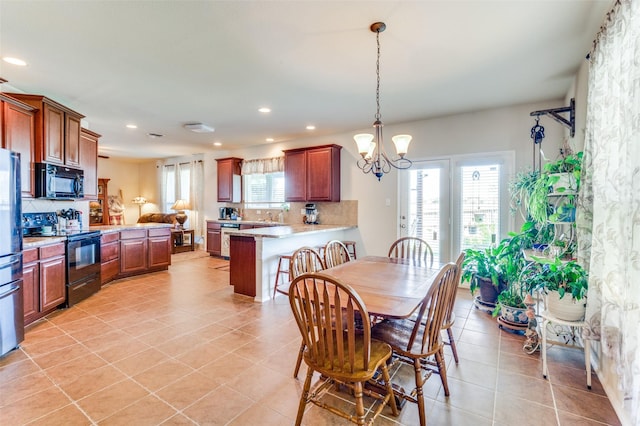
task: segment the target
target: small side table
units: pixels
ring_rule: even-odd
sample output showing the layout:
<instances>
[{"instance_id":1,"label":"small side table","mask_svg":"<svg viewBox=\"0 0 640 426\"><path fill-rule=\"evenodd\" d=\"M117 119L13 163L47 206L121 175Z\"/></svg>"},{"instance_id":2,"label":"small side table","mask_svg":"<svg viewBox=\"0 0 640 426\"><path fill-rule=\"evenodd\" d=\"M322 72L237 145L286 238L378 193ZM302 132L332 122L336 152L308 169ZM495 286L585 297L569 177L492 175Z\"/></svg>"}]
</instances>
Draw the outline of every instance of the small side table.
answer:
<instances>
[{"instance_id":1,"label":"small side table","mask_svg":"<svg viewBox=\"0 0 640 426\"><path fill-rule=\"evenodd\" d=\"M578 329L579 330L587 326L586 321L568 321L557 318L548 311L544 311L541 315L543 320L541 328L542 344L543 377L546 379L548 375L547 354L547 326L551 323L560 326L564 326L571 327L572 330ZM591 365L590 358L591 354L590 343L590 339L583 339L583 344L584 348L585 364L587 375L587 388L591 390ZM557 344L570 347L575 346L558 342Z\"/></svg>"},{"instance_id":2,"label":"small side table","mask_svg":"<svg viewBox=\"0 0 640 426\"><path fill-rule=\"evenodd\" d=\"M195 249L194 240L194 229L181 229L177 230L171 230L172 240L172 254L196 250Z\"/></svg>"}]
</instances>

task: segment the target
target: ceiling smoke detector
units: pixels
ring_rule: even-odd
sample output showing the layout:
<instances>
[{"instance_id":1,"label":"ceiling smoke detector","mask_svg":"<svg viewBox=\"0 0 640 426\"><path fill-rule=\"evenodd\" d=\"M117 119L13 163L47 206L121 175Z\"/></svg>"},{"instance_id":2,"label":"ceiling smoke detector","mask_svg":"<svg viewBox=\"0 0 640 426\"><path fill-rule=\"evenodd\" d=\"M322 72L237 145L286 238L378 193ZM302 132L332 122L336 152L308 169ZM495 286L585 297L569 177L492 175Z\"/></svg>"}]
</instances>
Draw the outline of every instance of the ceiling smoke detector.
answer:
<instances>
[{"instance_id":1,"label":"ceiling smoke detector","mask_svg":"<svg viewBox=\"0 0 640 426\"><path fill-rule=\"evenodd\" d=\"M201 123L189 123L184 125L184 128L191 131L198 133L209 133L214 132L214 128Z\"/></svg>"}]
</instances>

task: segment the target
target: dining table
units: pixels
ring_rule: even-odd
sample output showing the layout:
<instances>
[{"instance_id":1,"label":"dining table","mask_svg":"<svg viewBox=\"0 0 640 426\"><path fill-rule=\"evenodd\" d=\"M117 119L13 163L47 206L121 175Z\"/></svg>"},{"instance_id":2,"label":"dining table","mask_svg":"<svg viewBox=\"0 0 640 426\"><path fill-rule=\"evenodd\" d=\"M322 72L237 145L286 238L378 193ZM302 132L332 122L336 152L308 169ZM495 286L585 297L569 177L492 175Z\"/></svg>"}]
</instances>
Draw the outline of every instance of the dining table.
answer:
<instances>
[{"instance_id":1,"label":"dining table","mask_svg":"<svg viewBox=\"0 0 640 426\"><path fill-rule=\"evenodd\" d=\"M374 315L379 317L400 319L410 317L418 307L440 271L442 265L427 266L415 263L411 260L378 256L367 256L320 271L337 279L353 288L362 299L370 315Z\"/></svg>"}]
</instances>

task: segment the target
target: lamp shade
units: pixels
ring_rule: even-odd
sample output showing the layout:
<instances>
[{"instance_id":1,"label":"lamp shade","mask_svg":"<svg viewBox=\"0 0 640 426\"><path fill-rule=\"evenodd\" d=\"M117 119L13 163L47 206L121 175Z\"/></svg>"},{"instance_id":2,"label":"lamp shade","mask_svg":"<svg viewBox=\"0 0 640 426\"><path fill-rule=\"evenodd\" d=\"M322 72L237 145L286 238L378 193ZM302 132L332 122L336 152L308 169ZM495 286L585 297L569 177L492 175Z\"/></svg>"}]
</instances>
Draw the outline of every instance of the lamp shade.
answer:
<instances>
[{"instance_id":1,"label":"lamp shade","mask_svg":"<svg viewBox=\"0 0 640 426\"><path fill-rule=\"evenodd\" d=\"M412 139L412 135L397 135L392 137L392 140L395 145L397 154L401 157L404 157L408 150L408 147Z\"/></svg>"},{"instance_id":2,"label":"lamp shade","mask_svg":"<svg viewBox=\"0 0 640 426\"><path fill-rule=\"evenodd\" d=\"M178 211L190 210L191 208L190 204L189 202L182 199L178 199L172 206L171 209Z\"/></svg>"},{"instance_id":3,"label":"lamp shade","mask_svg":"<svg viewBox=\"0 0 640 426\"><path fill-rule=\"evenodd\" d=\"M359 153L364 157L372 153L372 145L376 145L373 142L373 134L358 134L354 135L354 139L357 145Z\"/></svg>"},{"instance_id":4,"label":"lamp shade","mask_svg":"<svg viewBox=\"0 0 640 426\"><path fill-rule=\"evenodd\" d=\"M137 196L139 197L135 197L132 201L136 204L146 204L147 202L146 198L145 198L141 196Z\"/></svg>"}]
</instances>

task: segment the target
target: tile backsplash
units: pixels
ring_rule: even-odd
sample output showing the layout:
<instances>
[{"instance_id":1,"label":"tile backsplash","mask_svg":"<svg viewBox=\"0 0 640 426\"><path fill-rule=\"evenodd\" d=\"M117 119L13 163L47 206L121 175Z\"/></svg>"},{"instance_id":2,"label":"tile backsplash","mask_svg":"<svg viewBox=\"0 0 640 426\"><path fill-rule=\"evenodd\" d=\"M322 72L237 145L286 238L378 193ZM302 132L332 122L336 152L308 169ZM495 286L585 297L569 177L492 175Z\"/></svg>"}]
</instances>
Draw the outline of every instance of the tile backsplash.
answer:
<instances>
[{"instance_id":1,"label":"tile backsplash","mask_svg":"<svg viewBox=\"0 0 640 426\"><path fill-rule=\"evenodd\" d=\"M70 201L58 201L43 199L22 198L22 212L25 213L52 212L58 212L63 209L68 209L72 208L82 212L82 228L89 228L89 201L80 200Z\"/></svg>"},{"instance_id":2,"label":"tile backsplash","mask_svg":"<svg viewBox=\"0 0 640 426\"><path fill-rule=\"evenodd\" d=\"M319 224L328 225L346 225L357 226L358 208L358 200L343 200L339 202L315 202L318 213L318 220ZM299 202L289 202L290 209L287 211L282 211L283 215L284 223L293 224L298 224L303 223L304 215L300 210L304 210L307 203ZM252 221L268 219L271 212L272 221L277 221L281 209L243 209L243 220L248 220ZM237 204L232 206L241 210L242 205Z\"/></svg>"}]
</instances>

